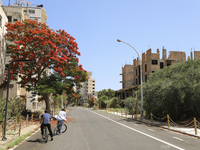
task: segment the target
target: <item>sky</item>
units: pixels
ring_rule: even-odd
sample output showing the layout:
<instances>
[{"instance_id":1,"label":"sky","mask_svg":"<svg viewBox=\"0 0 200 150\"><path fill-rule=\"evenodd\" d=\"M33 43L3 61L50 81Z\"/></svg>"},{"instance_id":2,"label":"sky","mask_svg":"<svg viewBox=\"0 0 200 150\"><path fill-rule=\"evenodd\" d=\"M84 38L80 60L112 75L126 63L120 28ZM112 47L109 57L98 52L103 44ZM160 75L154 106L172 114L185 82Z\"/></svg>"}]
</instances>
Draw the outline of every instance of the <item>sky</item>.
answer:
<instances>
[{"instance_id":1,"label":"sky","mask_svg":"<svg viewBox=\"0 0 200 150\"><path fill-rule=\"evenodd\" d=\"M137 50L140 55L150 49L151 47L152 53L156 53L158 48L160 51L160 58L162 58L162 51L163 45L167 52L167 58L170 51L181 51L186 53L186 59L190 54L191 50L200 51L200 0L57 0L26 0L33 5L41 5L42 3L47 15L47 25L53 30L63 29L76 39L81 55L78 60L85 70L92 72L92 77L96 82L96 91L107 89L118 90L122 88L121 79L122 67L126 64L133 64L133 59L136 59L138 56L134 49L127 45L121 42L117 42L117 38L133 46ZM9 0L2 0L3 5L9 5ZM10 4L14 4L14 0L10 0Z\"/></svg>"}]
</instances>

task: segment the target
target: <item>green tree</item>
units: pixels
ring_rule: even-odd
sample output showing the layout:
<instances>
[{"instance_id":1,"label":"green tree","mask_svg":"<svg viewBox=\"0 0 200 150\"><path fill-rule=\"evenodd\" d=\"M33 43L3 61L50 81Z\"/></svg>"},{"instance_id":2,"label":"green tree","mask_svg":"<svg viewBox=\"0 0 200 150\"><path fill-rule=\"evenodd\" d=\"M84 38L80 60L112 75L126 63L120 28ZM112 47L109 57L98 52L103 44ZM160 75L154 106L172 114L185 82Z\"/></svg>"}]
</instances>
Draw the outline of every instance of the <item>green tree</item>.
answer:
<instances>
[{"instance_id":1,"label":"green tree","mask_svg":"<svg viewBox=\"0 0 200 150\"><path fill-rule=\"evenodd\" d=\"M136 108L137 108L137 112L138 114L141 110L141 102L139 101L138 100L136 104L136 99L133 97L128 97L125 102L125 107L131 114L131 112L136 113ZM137 103L137 107L136 106Z\"/></svg>"},{"instance_id":2,"label":"green tree","mask_svg":"<svg viewBox=\"0 0 200 150\"><path fill-rule=\"evenodd\" d=\"M105 103L108 99L109 98L105 95L102 96L98 98L98 103L99 109L106 108L106 103Z\"/></svg>"},{"instance_id":3,"label":"green tree","mask_svg":"<svg viewBox=\"0 0 200 150\"><path fill-rule=\"evenodd\" d=\"M112 98L106 101L105 101L107 109L108 108L120 108L120 99L117 97L112 97Z\"/></svg>"},{"instance_id":4,"label":"green tree","mask_svg":"<svg viewBox=\"0 0 200 150\"><path fill-rule=\"evenodd\" d=\"M116 108L120 107L120 99L117 97L115 97L115 91L111 89L104 89L98 92L98 100L101 105L102 108L108 107L111 108Z\"/></svg>"},{"instance_id":5,"label":"green tree","mask_svg":"<svg viewBox=\"0 0 200 150\"><path fill-rule=\"evenodd\" d=\"M200 114L200 99L199 101L200 93L200 60L189 60L189 61L176 64L172 66L166 67L150 75L149 80L143 85L144 107L147 114L153 113L155 116L162 117L168 114L175 120L191 118L195 117L199 118ZM140 91L138 91L139 95L138 96L140 99Z\"/></svg>"},{"instance_id":6,"label":"green tree","mask_svg":"<svg viewBox=\"0 0 200 150\"><path fill-rule=\"evenodd\" d=\"M98 92L98 97L107 96L108 98L109 99L110 99L115 96L115 91L110 89L107 90L105 89L102 90Z\"/></svg>"}]
</instances>

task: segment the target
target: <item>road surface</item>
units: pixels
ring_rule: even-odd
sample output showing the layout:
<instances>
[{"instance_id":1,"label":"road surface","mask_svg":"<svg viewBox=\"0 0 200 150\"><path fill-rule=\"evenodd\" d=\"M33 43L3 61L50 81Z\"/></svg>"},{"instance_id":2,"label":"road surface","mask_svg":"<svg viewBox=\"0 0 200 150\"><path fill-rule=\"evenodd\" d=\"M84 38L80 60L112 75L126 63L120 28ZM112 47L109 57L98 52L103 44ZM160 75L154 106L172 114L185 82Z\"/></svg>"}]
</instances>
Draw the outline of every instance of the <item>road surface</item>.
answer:
<instances>
[{"instance_id":1,"label":"road surface","mask_svg":"<svg viewBox=\"0 0 200 150\"><path fill-rule=\"evenodd\" d=\"M155 127L145 125L130 119L128 120L118 116L112 115L107 113L85 108L78 108L72 107L70 111L66 115L71 119L67 123L68 129L65 133L58 136L55 136L53 141L49 141L46 144L41 138L40 131L34 135L18 146L15 150L196 150L200 149L200 140L196 138L174 132Z\"/></svg>"}]
</instances>

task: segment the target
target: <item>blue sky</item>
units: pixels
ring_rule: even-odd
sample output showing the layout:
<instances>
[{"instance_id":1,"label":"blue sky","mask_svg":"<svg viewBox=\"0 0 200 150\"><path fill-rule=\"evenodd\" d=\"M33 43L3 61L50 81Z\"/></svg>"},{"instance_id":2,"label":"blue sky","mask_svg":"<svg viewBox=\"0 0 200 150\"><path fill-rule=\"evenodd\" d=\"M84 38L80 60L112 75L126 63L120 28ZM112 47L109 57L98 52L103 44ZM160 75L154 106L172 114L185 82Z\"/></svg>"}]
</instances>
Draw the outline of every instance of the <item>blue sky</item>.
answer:
<instances>
[{"instance_id":1,"label":"blue sky","mask_svg":"<svg viewBox=\"0 0 200 150\"><path fill-rule=\"evenodd\" d=\"M56 1L50 0L26 0L29 2L36 5L43 4L47 14L47 24L50 28L55 30L59 29L63 29L74 37L79 46L79 50L81 53L80 62L85 70L92 71L93 77L96 81L96 91L110 88L114 90L121 89L122 86L120 82L123 78L119 75L122 71L122 66L126 64L133 64L133 59L137 58L137 53L132 48L125 44L117 42L117 38L130 44L138 51L140 55L151 47L153 53L156 53L157 48L159 48L161 52L163 46L166 48L168 56L169 51L175 51L177 50L186 52L186 57L190 56L191 48L193 50L200 51L200 0L60 0ZM2 0L3 5L8 5L9 0ZM14 4L14 0L10 0L10 4Z\"/></svg>"}]
</instances>

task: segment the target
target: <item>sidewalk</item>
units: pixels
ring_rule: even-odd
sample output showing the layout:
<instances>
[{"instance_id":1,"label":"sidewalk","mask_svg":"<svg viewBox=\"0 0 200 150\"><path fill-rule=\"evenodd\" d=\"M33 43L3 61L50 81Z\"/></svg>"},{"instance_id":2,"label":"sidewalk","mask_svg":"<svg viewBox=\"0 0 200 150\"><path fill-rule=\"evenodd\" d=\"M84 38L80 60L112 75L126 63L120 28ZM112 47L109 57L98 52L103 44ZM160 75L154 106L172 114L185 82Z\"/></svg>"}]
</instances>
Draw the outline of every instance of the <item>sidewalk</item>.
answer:
<instances>
[{"instance_id":1,"label":"sidewalk","mask_svg":"<svg viewBox=\"0 0 200 150\"><path fill-rule=\"evenodd\" d=\"M16 138L19 137L18 130L20 129L15 130L17 131L12 131L15 133L12 135L8 135L6 134L6 136L7 140L6 141L2 141L2 137L0 140L0 148L5 148L6 149L8 143L9 143ZM24 135L32 131L33 131L41 125L39 124L32 124L34 125L24 126L23 126L21 130L21 134L19 135ZM5 132L7 133L9 131Z\"/></svg>"},{"instance_id":2,"label":"sidewalk","mask_svg":"<svg viewBox=\"0 0 200 150\"><path fill-rule=\"evenodd\" d=\"M173 131L181 133L186 135L193 136L199 138L200 138L200 129L197 128L197 134L195 134L195 129L193 128L187 128L175 126L171 126L169 127L166 125L162 125L164 126L159 126L162 128ZM122 114L121 116L121 112L116 113L118 112L116 112L112 113L114 112L110 112L108 113L123 117L128 119L132 119L132 115L128 115L128 113L126 117L126 114ZM134 114L133 117L134 119ZM139 119L138 121L140 121ZM144 123L146 123L145 121Z\"/></svg>"}]
</instances>

